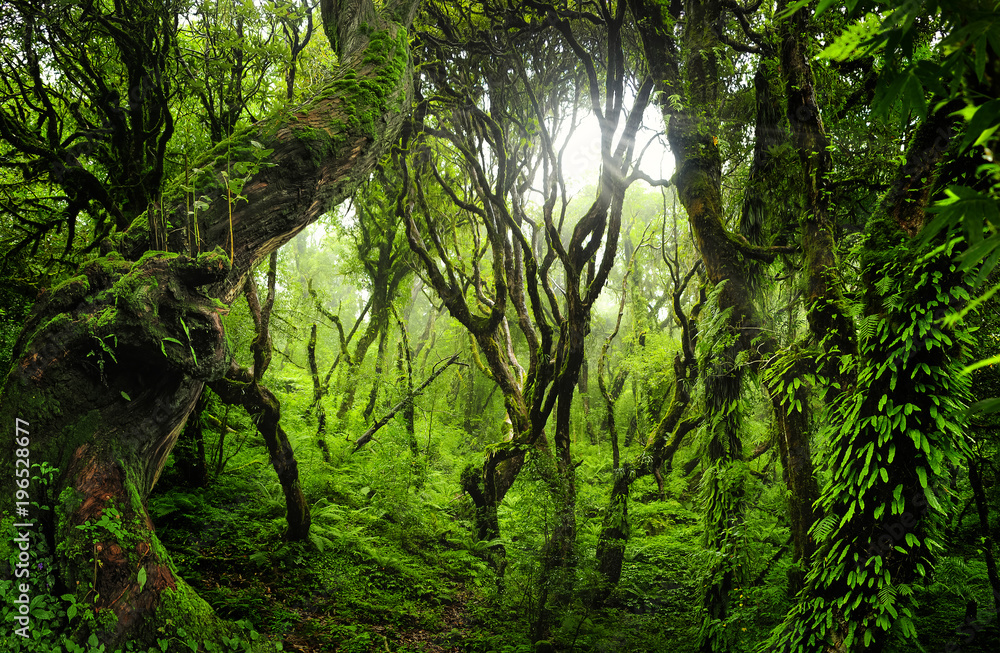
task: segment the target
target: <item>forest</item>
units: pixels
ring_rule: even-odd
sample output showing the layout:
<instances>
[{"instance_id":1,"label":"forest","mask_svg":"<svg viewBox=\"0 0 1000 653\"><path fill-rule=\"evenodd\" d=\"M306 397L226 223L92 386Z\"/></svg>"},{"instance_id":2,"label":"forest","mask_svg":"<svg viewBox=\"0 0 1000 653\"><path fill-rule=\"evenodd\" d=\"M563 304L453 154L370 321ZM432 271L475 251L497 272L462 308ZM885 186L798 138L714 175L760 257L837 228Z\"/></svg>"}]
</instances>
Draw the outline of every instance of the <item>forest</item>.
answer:
<instances>
[{"instance_id":1,"label":"forest","mask_svg":"<svg viewBox=\"0 0 1000 653\"><path fill-rule=\"evenodd\" d=\"M1000 650L1000 270L1000 2L994 0L144 0L0 0L0 615L0 650L15 652L400 652L976 653Z\"/></svg>"}]
</instances>

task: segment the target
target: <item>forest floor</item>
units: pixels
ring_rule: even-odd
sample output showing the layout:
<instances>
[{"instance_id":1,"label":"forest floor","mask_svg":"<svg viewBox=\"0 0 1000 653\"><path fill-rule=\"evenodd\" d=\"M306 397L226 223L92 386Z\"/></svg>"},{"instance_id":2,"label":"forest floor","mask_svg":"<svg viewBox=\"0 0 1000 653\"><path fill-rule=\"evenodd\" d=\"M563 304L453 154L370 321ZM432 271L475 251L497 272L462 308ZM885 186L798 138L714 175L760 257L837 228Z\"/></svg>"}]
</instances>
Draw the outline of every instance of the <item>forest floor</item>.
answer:
<instances>
[{"instance_id":1,"label":"forest floor","mask_svg":"<svg viewBox=\"0 0 1000 653\"><path fill-rule=\"evenodd\" d=\"M184 577L222 618L244 622L288 651L311 653L527 653L533 650L527 636L536 601L538 557L546 519L534 499L546 491L528 468L505 500L504 543L509 556L501 593L494 573L479 555L489 543L474 541L470 520L471 508L458 491L457 471L443 455L417 475L410 460L373 447L368 458L343 455L329 469L313 459L300 464L313 470L302 483L313 514L310 542L285 543L284 498L260 445L250 439L230 464L236 473L217 474L206 488L192 489L168 469L148 504L158 534ZM691 482L680 479L672 497L662 498L648 478L637 484L629 510L632 538L626 551L622 577L607 607L595 611L580 601L560 613L559 636L567 649L583 653L693 653L697 646L704 569L709 565L692 543L700 538L701 524L686 495ZM780 621L790 604L785 587L789 561L773 554L787 537L787 529L760 511L757 523L749 519L739 555L751 571L735 590L727 622L734 652L754 651ZM966 547L939 561L934 582L918 589L917 617L927 651L960 650L964 653L997 651L997 621L983 618L990 606L982 600L975 633L958 633L972 580L986 578L971 534ZM574 581L581 597L586 595L605 494L591 480L606 472L599 465L580 467L579 528L579 563ZM887 653L913 650L903 641L888 646Z\"/></svg>"}]
</instances>

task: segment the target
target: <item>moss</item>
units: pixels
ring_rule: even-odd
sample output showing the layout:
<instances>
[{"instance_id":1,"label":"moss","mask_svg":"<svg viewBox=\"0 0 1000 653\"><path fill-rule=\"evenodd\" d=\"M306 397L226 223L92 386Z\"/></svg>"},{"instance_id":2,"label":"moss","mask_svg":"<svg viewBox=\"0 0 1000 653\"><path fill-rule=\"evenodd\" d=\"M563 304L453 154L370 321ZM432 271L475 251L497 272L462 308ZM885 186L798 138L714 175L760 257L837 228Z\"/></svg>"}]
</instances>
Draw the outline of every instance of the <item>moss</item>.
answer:
<instances>
[{"instance_id":1,"label":"moss","mask_svg":"<svg viewBox=\"0 0 1000 653\"><path fill-rule=\"evenodd\" d=\"M390 109L389 100L399 91L409 60L409 44L406 30L396 29L394 34L389 30L382 30L372 34L361 61L361 68L372 71L360 74L354 69L345 71L340 78L332 82L317 98L317 102L337 97L343 114L348 116L347 127L358 129L374 140L380 136L378 124L382 116ZM328 126L337 132L344 126L339 120Z\"/></svg>"},{"instance_id":2,"label":"moss","mask_svg":"<svg viewBox=\"0 0 1000 653\"><path fill-rule=\"evenodd\" d=\"M177 578L177 589L166 589L161 594L161 602L152 618L148 619L151 632L158 636L163 632L176 636L186 644L204 645L210 643L215 645L218 650L231 650L233 640L241 637L232 624L218 617L210 605L195 592L183 579ZM273 650L274 645L259 640L250 644L253 651ZM179 633L182 627L186 635Z\"/></svg>"},{"instance_id":3,"label":"moss","mask_svg":"<svg viewBox=\"0 0 1000 653\"><path fill-rule=\"evenodd\" d=\"M99 313L88 316L88 327L93 334L100 334L112 332L116 326L119 314L118 310L113 306L109 306Z\"/></svg>"},{"instance_id":4,"label":"moss","mask_svg":"<svg viewBox=\"0 0 1000 653\"><path fill-rule=\"evenodd\" d=\"M50 319L38 328L29 339L25 350L40 350L38 340L48 340L52 334L61 332L66 334L62 339L65 341L72 339L71 333L73 330L73 319L68 313L60 313Z\"/></svg>"},{"instance_id":5,"label":"moss","mask_svg":"<svg viewBox=\"0 0 1000 653\"><path fill-rule=\"evenodd\" d=\"M339 26L337 21L338 13L331 11L323 11L322 14L323 29L326 34L331 47L334 53L339 57L342 55L340 46L339 35Z\"/></svg>"},{"instance_id":6,"label":"moss","mask_svg":"<svg viewBox=\"0 0 1000 653\"><path fill-rule=\"evenodd\" d=\"M301 142L305 144L310 153L313 164L319 167L325 159L337 152L344 139L343 133L344 123L339 123L340 128L331 122L330 127L322 129L306 125L296 125L291 128L292 135Z\"/></svg>"},{"instance_id":7,"label":"moss","mask_svg":"<svg viewBox=\"0 0 1000 653\"><path fill-rule=\"evenodd\" d=\"M130 263L124 259L120 253L113 251L104 256L88 263L84 269L84 273L89 277L93 277L99 274L104 274L108 276L115 276L126 272L130 267Z\"/></svg>"},{"instance_id":8,"label":"moss","mask_svg":"<svg viewBox=\"0 0 1000 653\"><path fill-rule=\"evenodd\" d=\"M60 437L52 441L54 446L58 446L59 450L58 456L52 451L45 459L58 461L57 468L64 470L70 469L73 456L78 448L85 443L90 443L96 446L97 441L94 437L101 424L101 412L94 408L74 422L66 425L62 428Z\"/></svg>"},{"instance_id":9,"label":"moss","mask_svg":"<svg viewBox=\"0 0 1000 653\"><path fill-rule=\"evenodd\" d=\"M140 268L144 267L148 262L154 259L172 259L177 258L180 254L161 251L147 251L142 257L131 266L131 271L135 271Z\"/></svg>"},{"instance_id":10,"label":"moss","mask_svg":"<svg viewBox=\"0 0 1000 653\"><path fill-rule=\"evenodd\" d=\"M227 166L239 161L254 161L257 152L251 141L258 137L256 124L248 124L238 129L229 137L221 141L191 164L187 175L178 175L165 185L163 195L163 204L167 206L178 204L190 190L185 190L185 186L196 189L195 194L199 196L211 190L224 190L226 184L220 174Z\"/></svg>"},{"instance_id":11,"label":"moss","mask_svg":"<svg viewBox=\"0 0 1000 653\"><path fill-rule=\"evenodd\" d=\"M90 291L90 285L89 280L86 275L82 274L71 278L56 286L51 292L51 301L57 302L70 301L83 297Z\"/></svg>"}]
</instances>

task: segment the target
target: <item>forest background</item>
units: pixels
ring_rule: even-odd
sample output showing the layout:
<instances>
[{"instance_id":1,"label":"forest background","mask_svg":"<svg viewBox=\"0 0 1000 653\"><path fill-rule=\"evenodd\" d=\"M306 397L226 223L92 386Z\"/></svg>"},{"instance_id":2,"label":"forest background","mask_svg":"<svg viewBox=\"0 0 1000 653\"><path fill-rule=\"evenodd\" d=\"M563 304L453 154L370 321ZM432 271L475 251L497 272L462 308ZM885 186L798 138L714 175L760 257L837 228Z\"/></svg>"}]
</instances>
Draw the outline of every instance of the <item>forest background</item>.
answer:
<instances>
[{"instance_id":1,"label":"forest background","mask_svg":"<svg viewBox=\"0 0 1000 653\"><path fill-rule=\"evenodd\" d=\"M4 0L0 5L0 313L1 419L4 426L0 603L3 650L48 651L904 651L992 651L998 643L998 352L996 291L999 233L1000 26L997 2L760 2L677 0L562 2L66 0Z\"/></svg>"}]
</instances>

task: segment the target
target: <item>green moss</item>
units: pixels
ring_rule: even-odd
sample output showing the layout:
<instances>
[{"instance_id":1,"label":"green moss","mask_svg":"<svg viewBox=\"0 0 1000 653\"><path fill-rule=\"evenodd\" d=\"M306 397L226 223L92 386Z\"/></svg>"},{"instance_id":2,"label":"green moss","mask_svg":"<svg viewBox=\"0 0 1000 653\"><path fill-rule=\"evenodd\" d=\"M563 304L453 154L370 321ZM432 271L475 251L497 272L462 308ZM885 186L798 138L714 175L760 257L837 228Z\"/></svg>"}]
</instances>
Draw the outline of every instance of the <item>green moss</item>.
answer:
<instances>
[{"instance_id":1,"label":"green moss","mask_svg":"<svg viewBox=\"0 0 1000 653\"><path fill-rule=\"evenodd\" d=\"M70 339L69 333L73 330L73 319L68 313L60 313L46 322L36 330L29 340L26 349L29 350L35 348L36 342L40 337L43 341L49 338L49 334L59 332L64 332L68 335L63 339Z\"/></svg>"},{"instance_id":2,"label":"green moss","mask_svg":"<svg viewBox=\"0 0 1000 653\"><path fill-rule=\"evenodd\" d=\"M322 12L323 27L331 47L333 51L339 58L342 54L340 48L339 33L337 19L338 15L334 12L327 12Z\"/></svg>"},{"instance_id":3,"label":"green moss","mask_svg":"<svg viewBox=\"0 0 1000 653\"><path fill-rule=\"evenodd\" d=\"M180 254L161 251L148 251L137 261L130 267L133 272L147 264L150 260L159 258L162 259L172 259L177 258Z\"/></svg>"},{"instance_id":4,"label":"green moss","mask_svg":"<svg viewBox=\"0 0 1000 653\"><path fill-rule=\"evenodd\" d=\"M322 93L317 98L317 102L335 97L340 101L342 114L348 117L346 127L359 130L374 140L380 136L378 123L383 115L390 109L389 100L396 94L404 80L404 76L409 60L409 44L406 30L397 29L394 36L390 30L382 30L373 34L362 58L361 67L372 69L373 74L358 74L358 70L347 70ZM344 125L337 121L329 126L335 131L340 131Z\"/></svg>"},{"instance_id":5,"label":"green moss","mask_svg":"<svg viewBox=\"0 0 1000 653\"><path fill-rule=\"evenodd\" d=\"M130 263L124 259L120 253L112 251L108 255L94 260L87 264L84 270L84 274L91 276L99 272L111 276L121 274L127 271L130 267Z\"/></svg>"},{"instance_id":6,"label":"green moss","mask_svg":"<svg viewBox=\"0 0 1000 653\"><path fill-rule=\"evenodd\" d=\"M71 278L56 286L51 292L53 301L61 301L81 297L89 293L90 289L89 279L84 275L80 275Z\"/></svg>"},{"instance_id":7,"label":"green moss","mask_svg":"<svg viewBox=\"0 0 1000 653\"><path fill-rule=\"evenodd\" d=\"M118 319L118 310L113 306L109 306L99 313L88 316L89 328L92 333L105 333L113 331Z\"/></svg>"},{"instance_id":8,"label":"green moss","mask_svg":"<svg viewBox=\"0 0 1000 653\"><path fill-rule=\"evenodd\" d=\"M149 620L152 630L158 634L162 632L176 636L188 645L214 645L214 650L231 650L235 639L243 639L232 624L219 618L209 604L203 599L182 579L178 577L176 589L162 591L161 601L153 618ZM261 641L251 643L251 650L257 651L272 650L274 645ZM179 633L182 627L185 634Z\"/></svg>"},{"instance_id":9,"label":"green moss","mask_svg":"<svg viewBox=\"0 0 1000 653\"><path fill-rule=\"evenodd\" d=\"M79 446L85 443L91 443L96 447L97 441L94 437L101 424L101 415L99 410L92 409L74 422L64 426L58 439L53 440L53 445L57 445L59 449L58 456L54 451L44 458L59 462L55 466L60 469L70 469L72 457Z\"/></svg>"}]
</instances>

